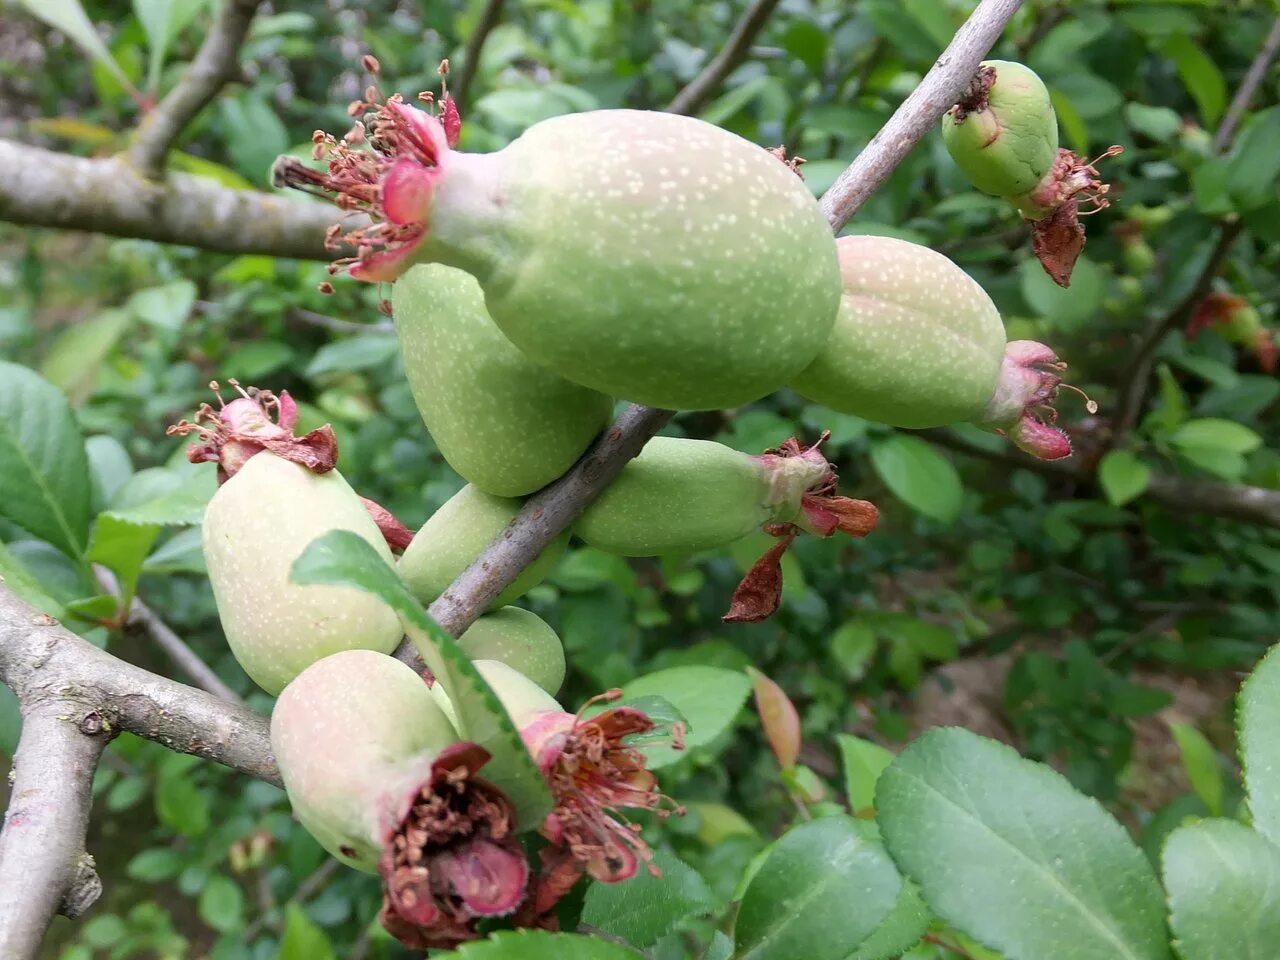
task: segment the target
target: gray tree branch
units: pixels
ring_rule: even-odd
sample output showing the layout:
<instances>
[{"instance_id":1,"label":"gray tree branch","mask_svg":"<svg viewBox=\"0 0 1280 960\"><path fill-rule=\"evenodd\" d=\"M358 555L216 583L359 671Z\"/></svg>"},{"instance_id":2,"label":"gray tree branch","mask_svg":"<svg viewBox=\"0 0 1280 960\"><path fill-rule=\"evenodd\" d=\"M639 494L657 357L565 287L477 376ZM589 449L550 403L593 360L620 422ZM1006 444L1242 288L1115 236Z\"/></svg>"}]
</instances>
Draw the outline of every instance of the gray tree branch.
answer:
<instances>
[{"instance_id":1,"label":"gray tree branch","mask_svg":"<svg viewBox=\"0 0 1280 960\"><path fill-rule=\"evenodd\" d=\"M142 118L133 141L126 153L126 159L147 179L159 179L164 173L165 158L172 145L195 116L211 102L226 83L234 79L238 71L238 55L261 0L223 0L220 12L191 64L171 92Z\"/></svg>"},{"instance_id":2,"label":"gray tree branch","mask_svg":"<svg viewBox=\"0 0 1280 960\"><path fill-rule=\"evenodd\" d=\"M1261 49L1251 64L1233 98L1213 138L1213 148L1216 154L1225 151L1232 139L1239 123L1262 83L1272 63L1280 51L1280 17L1276 17Z\"/></svg>"},{"instance_id":3,"label":"gray tree branch","mask_svg":"<svg viewBox=\"0 0 1280 960\"><path fill-rule=\"evenodd\" d=\"M324 247L325 230L334 222L334 207L260 192L230 189L209 179L172 173L161 182L148 179L124 158L87 159L0 139L0 219L24 226L41 226L145 239L231 253L256 253L300 259L331 260L334 254Z\"/></svg>"},{"instance_id":4,"label":"gray tree branch","mask_svg":"<svg viewBox=\"0 0 1280 960\"><path fill-rule=\"evenodd\" d=\"M1022 0L982 0L924 78L851 165L844 171L822 198L822 208L837 233L842 229L866 200L885 180L950 107L955 104L1009 21L1022 4Z\"/></svg>"},{"instance_id":5,"label":"gray tree branch","mask_svg":"<svg viewBox=\"0 0 1280 960\"><path fill-rule=\"evenodd\" d=\"M0 835L0 956L10 960L25 960L36 957L47 927L57 912L77 918L95 901L102 885L84 848L91 802L91 788L97 763L108 737L99 715L76 700L55 696L29 705L24 711L23 730L14 759L13 791Z\"/></svg>"},{"instance_id":6,"label":"gray tree branch","mask_svg":"<svg viewBox=\"0 0 1280 960\"><path fill-rule=\"evenodd\" d=\"M687 115L693 115L714 96L725 79L747 58L753 42L767 22L774 9L778 4L778 0L753 0L742 17L735 25L724 46L688 84L682 88L665 108L666 112Z\"/></svg>"}]
</instances>

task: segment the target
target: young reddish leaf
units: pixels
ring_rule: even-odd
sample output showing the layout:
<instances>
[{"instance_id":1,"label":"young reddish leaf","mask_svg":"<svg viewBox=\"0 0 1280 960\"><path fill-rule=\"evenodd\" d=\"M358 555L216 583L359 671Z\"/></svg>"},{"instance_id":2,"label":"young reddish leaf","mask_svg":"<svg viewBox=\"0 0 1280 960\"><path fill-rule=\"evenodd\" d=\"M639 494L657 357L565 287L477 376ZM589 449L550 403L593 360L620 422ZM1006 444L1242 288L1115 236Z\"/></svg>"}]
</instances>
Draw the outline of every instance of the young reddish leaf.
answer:
<instances>
[{"instance_id":1,"label":"young reddish leaf","mask_svg":"<svg viewBox=\"0 0 1280 960\"><path fill-rule=\"evenodd\" d=\"M793 768L797 762L801 745L801 732L800 721L796 708L787 695L778 684L754 668L747 669L754 682L754 699L767 739L781 767L785 770Z\"/></svg>"}]
</instances>

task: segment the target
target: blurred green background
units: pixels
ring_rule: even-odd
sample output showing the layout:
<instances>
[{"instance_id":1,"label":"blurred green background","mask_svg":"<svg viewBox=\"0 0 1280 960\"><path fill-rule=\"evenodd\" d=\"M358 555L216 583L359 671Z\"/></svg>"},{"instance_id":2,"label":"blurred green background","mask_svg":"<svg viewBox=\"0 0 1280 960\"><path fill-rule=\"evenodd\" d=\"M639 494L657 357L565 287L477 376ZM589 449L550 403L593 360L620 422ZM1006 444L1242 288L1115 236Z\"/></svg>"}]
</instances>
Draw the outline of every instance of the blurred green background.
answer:
<instances>
[{"instance_id":1,"label":"blurred green background","mask_svg":"<svg viewBox=\"0 0 1280 960\"><path fill-rule=\"evenodd\" d=\"M1236 775L1214 751L1179 751L1198 729L1222 755L1232 753L1232 701L1239 679L1277 635L1280 532L1226 516L1199 497L1159 504L1145 492L1151 474L1280 489L1280 383L1249 343L1218 326L1188 337L1177 322L1159 342L1150 395L1135 426L1105 460L1138 343L1183 308L1227 228L1234 234L1211 287L1243 298L1273 323L1280 249L1280 111L1276 70L1266 76L1228 151L1218 156L1211 139L1273 19L1264 3L1031 2L1019 13L992 55L1030 63L1051 88L1064 144L1088 156L1120 143L1126 152L1103 167L1115 205L1087 222L1089 241L1069 291L1056 288L1030 254L1029 232L1010 205L970 190L933 131L847 228L904 237L945 252L980 282L1000 307L1010 334L1052 343L1101 411L1066 393L1058 407L1078 449L1068 473L1026 464L1000 439L969 429L917 436L821 409L786 391L744 409L678 416L666 433L717 439L750 453L829 428L843 493L876 501L883 521L866 541L801 539L787 561L785 607L768 623L728 628L719 618L760 541L716 554L630 562L577 546L526 603L560 630L571 661L566 704L652 671L695 665L760 668L798 704L805 737L803 781L784 784L742 690L697 690L720 733L664 773L664 790L691 808L688 816L651 825L651 839L696 867L716 898L727 899L747 860L809 803L841 793L839 733L897 747L929 725L962 724L1050 762L1119 814L1154 852L1169 826L1214 798L1190 783L1225 776L1229 803ZM163 430L205 400L211 378L289 390L304 406L304 426L333 423L347 479L415 528L460 485L420 423L376 289L344 280L329 298L317 292L325 265L0 225L0 355L34 367L71 397L89 442L97 508L128 507L186 482L181 446ZM114 741L100 770L89 843L107 890L88 922L56 924L49 957L396 957L404 954L373 926L380 895L376 879L326 868L324 851L295 824L280 790L126 735ZM236 186L269 189L269 165L282 152L309 153L312 129L345 130L347 103L362 92L361 53L381 59L384 92L436 89L441 58L460 59L483 2L330 2L265 9L242 52L246 70L185 133L171 165ZM698 114L766 146L786 144L820 194L911 91L974 5L962 0L783 0L740 65ZM508 0L486 42L464 105L463 150L495 150L533 122L565 111L665 105L723 43L744 4L693 0ZM88 156L121 148L139 109L125 86L164 92L182 73L210 24L211 3L85 3L104 48L86 57L68 20L57 31L19 6L0 7L0 134ZM137 593L257 709L270 709L225 649L202 568L198 528L174 524L161 533L143 567ZM24 570L61 606L98 591L57 550L0 520L2 568ZM174 667L143 635L83 631L122 657L176 677ZM17 732L15 709L0 688L0 771ZM689 938L672 934L653 950L663 960L687 956Z\"/></svg>"}]
</instances>

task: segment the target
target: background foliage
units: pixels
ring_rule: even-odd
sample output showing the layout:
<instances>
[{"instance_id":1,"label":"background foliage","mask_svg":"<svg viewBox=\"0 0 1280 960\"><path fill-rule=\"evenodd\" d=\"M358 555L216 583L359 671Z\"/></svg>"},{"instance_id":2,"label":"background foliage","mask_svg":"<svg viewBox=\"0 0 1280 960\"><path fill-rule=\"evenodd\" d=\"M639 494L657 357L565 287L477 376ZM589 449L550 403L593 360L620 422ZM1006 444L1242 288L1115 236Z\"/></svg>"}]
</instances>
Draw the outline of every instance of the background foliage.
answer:
<instances>
[{"instance_id":1,"label":"background foliage","mask_svg":"<svg viewBox=\"0 0 1280 960\"><path fill-rule=\"evenodd\" d=\"M1117 203L1088 223L1090 241L1069 291L1057 289L1030 256L1026 230L1011 206L971 191L934 134L916 149L848 229L902 236L948 253L989 290L1011 334L1052 343L1102 410L1092 417L1070 396L1061 405L1085 472L1066 476L1006 457L1004 441L970 430L923 438L810 406L786 391L743 410L678 416L668 433L718 439L749 452L828 428L845 493L877 501L884 519L865 542L801 540L790 555L784 609L766 624L726 627L718 619L757 542L724 554L631 562L576 546L528 604L561 632L571 661L566 703L615 685L658 691L695 720L696 745L664 770L664 786L690 813L650 827L685 908L619 922L615 890L596 888L583 919L673 960L718 943L712 923L687 917L720 912L749 862L787 826L842 797L864 812L886 755L926 728L953 722L1011 742L1117 812L1151 858L1184 815L1232 813L1240 803L1229 711L1237 683L1275 637L1280 532L1145 499L1150 471L1280 488L1279 381L1219 328L1186 338L1177 323L1159 343L1152 396L1137 425L1106 458L1136 342L1176 312L1215 253L1225 223L1234 232L1213 288L1243 296L1272 322L1280 244L1280 114L1273 71L1227 154L1215 157L1209 141L1272 19L1262 4L1028 3L993 55L1026 60L1050 85L1065 145L1091 155L1116 142L1127 150L1104 167ZM73 402L76 421L44 423L51 446L80 430L87 454L59 475L83 494L17 503L1 477L0 573L117 654L166 674L174 667L141 636L93 625L112 611L88 564L107 564L259 710L270 709L225 650L200 556L197 521L208 495L163 429L207 398L208 380L233 376L303 400L304 427L333 423L347 479L416 527L459 486L422 427L372 288L348 282L322 297L323 265L0 226L0 355L35 369ZM89 922L54 928L61 958L398 956L376 927L377 881L324 867L325 854L290 818L282 791L126 735L113 742L98 776L90 847L109 886ZM481 2L378 3L283 6L258 18L245 53L247 72L187 131L173 165L233 184L265 188L277 153L308 153L312 128L342 129L346 103L361 93L360 53L377 54L389 89L432 89L439 60L459 56ZM763 144L787 143L820 193L912 89L972 6L952 0L786 0L702 116ZM464 114L463 148L496 149L536 120L569 110L665 104L724 41L740 4L683 0L511 0L486 45ZM166 89L196 49L210 14L204 3L85 4L102 46L86 58L82 24L52 29L16 7L2 10L1 131L87 154L117 149L138 108L126 88ZM765 743L742 670L749 664L775 680L798 706L805 748L785 774ZM875 860L875 841L820 818L787 836ZM0 385L0 415L41 401L41 384L14 374ZM945 930L909 956L990 956ZM17 737L16 709L0 687L0 762ZM786 870L776 851L760 872Z\"/></svg>"}]
</instances>

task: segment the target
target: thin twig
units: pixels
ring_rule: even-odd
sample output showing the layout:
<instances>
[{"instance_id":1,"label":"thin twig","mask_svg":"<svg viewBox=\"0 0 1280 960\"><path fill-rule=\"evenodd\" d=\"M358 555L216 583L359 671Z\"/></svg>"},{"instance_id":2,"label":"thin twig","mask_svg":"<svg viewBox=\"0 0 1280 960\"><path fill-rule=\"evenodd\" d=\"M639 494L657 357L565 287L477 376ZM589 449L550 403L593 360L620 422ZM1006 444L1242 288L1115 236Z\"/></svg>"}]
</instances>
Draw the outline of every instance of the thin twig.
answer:
<instances>
[{"instance_id":1,"label":"thin twig","mask_svg":"<svg viewBox=\"0 0 1280 960\"><path fill-rule=\"evenodd\" d=\"M753 42L765 25L779 0L752 0L750 5L736 24L724 46L690 82L678 92L665 109L669 113L689 115L697 113L705 103L713 97L722 83L746 58Z\"/></svg>"},{"instance_id":2,"label":"thin twig","mask_svg":"<svg viewBox=\"0 0 1280 960\"><path fill-rule=\"evenodd\" d=\"M971 952L961 946L950 941L938 934L932 933L926 933L922 938L923 941L940 947L966 960L976 960Z\"/></svg>"},{"instance_id":3,"label":"thin twig","mask_svg":"<svg viewBox=\"0 0 1280 960\"><path fill-rule=\"evenodd\" d=\"M243 704L243 699L233 690L156 614L139 598L134 596L127 619L127 626L139 629L154 641L189 679L202 689L222 699L238 704ZM100 586L107 593L121 600L122 594L118 580L109 569L95 564L94 572Z\"/></svg>"},{"instance_id":4,"label":"thin twig","mask_svg":"<svg viewBox=\"0 0 1280 960\"><path fill-rule=\"evenodd\" d=\"M1280 48L1280 17L1276 17L1262 47L1245 74L1213 138L1213 149L1215 153L1223 153L1230 143L1237 127L1266 75Z\"/></svg>"},{"instance_id":5,"label":"thin twig","mask_svg":"<svg viewBox=\"0 0 1280 960\"><path fill-rule=\"evenodd\" d=\"M242 706L230 703L196 688L157 675L119 659L92 645L21 599L0 582L0 680L13 690L24 709L54 697L76 704L80 713L97 713L111 730L128 732L160 743L173 750L211 759L249 775L280 786L280 776L271 752L266 718Z\"/></svg>"},{"instance_id":6,"label":"thin twig","mask_svg":"<svg viewBox=\"0 0 1280 960\"><path fill-rule=\"evenodd\" d=\"M460 109L465 109L472 84L476 76L484 45L489 35L500 21L504 0L488 0L479 20L467 42L464 53L463 60L457 79L450 92Z\"/></svg>"},{"instance_id":7,"label":"thin twig","mask_svg":"<svg viewBox=\"0 0 1280 960\"><path fill-rule=\"evenodd\" d=\"M223 0L220 12L192 62L174 88L140 122L134 140L126 152L127 160L147 179L157 179L163 175L166 156L170 148L195 116L214 99L223 86L237 76L239 52L261 0Z\"/></svg>"},{"instance_id":8,"label":"thin twig","mask_svg":"<svg viewBox=\"0 0 1280 960\"><path fill-rule=\"evenodd\" d=\"M304 879L288 902L301 904L306 902L322 889L342 866L342 862L330 857ZM267 913L264 912L251 923L245 930L241 938L244 943L251 943L268 924Z\"/></svg>"},{"instance_id":9,"label":"thin twig","mask_svg":"<svg viewBox=\"0 0 1280 960\"><path fill-rule=\"evenodd\" d=\"M1134 350L1119 395L1110 446L1118 446L1137 424L1144 407L1159 345L1168 333L1185 325L1191 318L1197 306L1211 290L1214 280L1220 271L1233 245L1244 228L1240 218L1233 218L1223 224L1215 247L1207 259L1192 289L1167 315L1154 317L1145 330L1142 339Z\"/></svg>"},{"instance_id":10,"label":"thin twig","mask_svg":"<svg viewBox=\"0 0 1280 960\"><path fill-rule=\"evenodd\" d=\"M870 195L886 180L912 149L934 125L946 110L956 103L1008 22L1021 5L1022 0L982 0L925 77L856 159L838 178L822 199L822 209L837 232L842 229Z\"/></svg>"},{"instance_id":11,"label":"thin twig","mask_svg":"<svg viewBox=\"0 0 1280 960\"><path fill-rule=\"evenodd\" d=\"M279 257L329 261L335 254L325 247L325 232L334 220L333 206L223 186L208 178L172 173L159 182L145 178L134 166L118 157L89 159L0 139L0 219L27 227L40 226L84 231L184 245L231 253L259 253Z\"/></svg>"},{"instance_id":12,"label":"thin twig","mask_svg":"<svg viewBox=\"0 0 1280 960\"><path fill-rule=\"evenodd\" d=\"M95 768L108 737L101 717L74 700L53 697L24 703L22 732L14 759L13 791L0 838L0 956L10 960L35 959L50 921L58 911L73 917L81 916L98 897L102 886L84 846L91 803L91 789Z\"/></svg>"},{"instance_id":13,"label":"thin twig","mask_svg":"<svg viewBox=\"0 0 1280 960\"><path fill-rule=\"evenodd\" d=\"M346 320L300 308L291 308L287 315L289 319L308 325L336 332L357 334L368 333L390 333L396 331L393 321L359 322Z\"/></svg>"}]
</instances>

